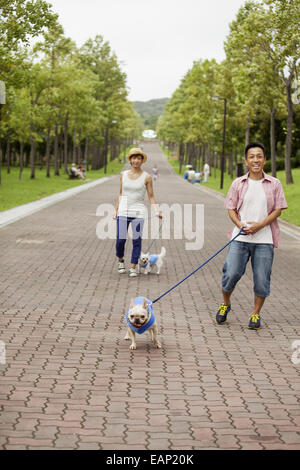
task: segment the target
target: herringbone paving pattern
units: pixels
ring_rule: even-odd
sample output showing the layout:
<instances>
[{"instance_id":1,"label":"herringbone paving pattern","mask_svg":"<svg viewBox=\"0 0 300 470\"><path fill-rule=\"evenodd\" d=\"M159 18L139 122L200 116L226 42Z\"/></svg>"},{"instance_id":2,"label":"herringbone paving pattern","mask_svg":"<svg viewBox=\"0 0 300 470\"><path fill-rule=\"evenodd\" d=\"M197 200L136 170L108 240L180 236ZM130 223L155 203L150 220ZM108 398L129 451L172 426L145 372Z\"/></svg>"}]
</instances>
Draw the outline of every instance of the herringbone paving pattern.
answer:
<instances>
[{"instance_id":1,"label":"herringbone paving pattern","mask_svg":"<svg viewBox=\"0 0 300 470\"><path fill-rule=\"evenodd\" d=\"M154 306L162 349L155 350L145 335L137 337L137 351L129 351L127 342L123 340L126 329L124 316L132 296L143 295L153 300L196 267L227 242L226 233L231 226L221 200L176 176L167 163L157 143L147 143L144 149L149 155L148 171L157 162L161 174L154 187L158 203L205 204L205 240L203 248L197 251L185 251L185 240L163 240L168 254L160 276L153 274L132 279L118 274L113 240L99 240L96 235L97 218L96 209L100 203L114 203L118 195L119 177L3 228L0 233L1 269L0 339L6 344L6 364L0 366L0 448L5 449L295 449L300 449L300 364L292 363L293 341L300 339L299 307L300 303L299 282L300 246L298 241L285 235L276 253L272 278L272 292L263 309L263 328L258 331L250 331L247 327L252 301L252 278L250 266L234 293L232 310L225 325L220 326L215 323L215 314L221 300L220 291L221 270L226 253L222 253ZM160 250L161 241L156 241L153 250ZM126 252L129 265L130 246L128 242Z\"/></svg>"}]
</instances>

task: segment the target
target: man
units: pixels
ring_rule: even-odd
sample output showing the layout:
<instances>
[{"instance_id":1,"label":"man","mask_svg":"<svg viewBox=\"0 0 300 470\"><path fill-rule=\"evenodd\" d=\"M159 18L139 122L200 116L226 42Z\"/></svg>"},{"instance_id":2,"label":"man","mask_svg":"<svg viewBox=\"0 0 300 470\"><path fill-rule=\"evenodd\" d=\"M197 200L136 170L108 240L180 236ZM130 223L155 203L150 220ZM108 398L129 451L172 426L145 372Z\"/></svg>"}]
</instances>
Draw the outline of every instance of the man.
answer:
<instances>
[{"instance_id":1,"label":"man","mask_svg":"<svg viewBox=\"0 0 300 470\"><path fill-rule=\"evenodd\" d=\"M208 181L209 174L210 172L210 168L208 163L206 162L204 165L204 178L205 176L204 182L207 183Z\"/></svg>"},{"instance_id":2,"label":"man","mask_svg":"<svg viewBox=\"0 0 300 470\"><path fill-rule=\"evenodd\" d=\"M237 283L245 272L246 266L250 256L252 265L254 284L254 307L247 326L251 329L259 329L261 324L260 312L266 298L270 293L270 280L274 253L272 248L278 246L280 233L277 219L281 214L281 210L288 208L280 181L275 178L264 173L264 167L266 160L264 145L254 142L247 145L245 149L245 163L249 170L247 174L235 180L232 184L226 197L225 206L231 219L236 226L232 233L232 239L244 226L243 235L238 236L231 244L223 268L222 286L223 304L219 307L216 319L218 324L224 323L231 308L230 297Z\"/></svg>"}]
</instances>

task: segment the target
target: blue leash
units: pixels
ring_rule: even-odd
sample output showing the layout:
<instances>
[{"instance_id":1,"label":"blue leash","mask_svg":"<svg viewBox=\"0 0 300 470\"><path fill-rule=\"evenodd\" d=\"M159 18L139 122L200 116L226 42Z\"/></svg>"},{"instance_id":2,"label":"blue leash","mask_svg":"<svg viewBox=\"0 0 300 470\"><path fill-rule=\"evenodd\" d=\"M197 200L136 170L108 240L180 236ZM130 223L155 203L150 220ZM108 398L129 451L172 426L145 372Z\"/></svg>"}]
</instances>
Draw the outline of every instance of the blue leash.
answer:
<instances>
[{"instance_id":1,"label":"blue leash","mask_svg":"<svg viewBox=\"0 0 300 470\"><path fill-rule=\"evenodd\" d=\"M244 227L242 227L237 235L220 249L207 260L204 262L192 272L185 277L180 281L168 290L159 296L159 297L152 301L152 305L166 295L191 276L195 273L205 265L222 251L229 245L240 235L245 235L247 234L242 234Z\"/></svg>"},{"instance_id":2,"label":"blue leash","mask_svg":"<svg viewBox=\"0 0 300 470\"><path fill-rule=\"evenodd\" d=\"M146 253L147 253L151 250L150 249L155 241L156 241L156 238L154 238L150 244L145 252ZM159 226L159 230L158 231L157 236L159 236L161 228L162 228L162 221L161 221Z\"/></svg>"}]
</instances>

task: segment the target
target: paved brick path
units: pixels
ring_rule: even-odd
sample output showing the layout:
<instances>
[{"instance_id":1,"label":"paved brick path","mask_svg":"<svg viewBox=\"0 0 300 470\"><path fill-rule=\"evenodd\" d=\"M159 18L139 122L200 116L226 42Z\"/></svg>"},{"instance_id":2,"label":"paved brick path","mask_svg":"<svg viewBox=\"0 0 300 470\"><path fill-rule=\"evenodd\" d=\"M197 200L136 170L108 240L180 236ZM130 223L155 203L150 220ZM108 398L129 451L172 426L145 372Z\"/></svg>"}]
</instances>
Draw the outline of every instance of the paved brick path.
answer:
<instances>
[{"instance_id":1,"label":"paved brick path","mask_svg":"<svg viewBox=\"0 0 300 470\"><path fill-rule=\"evenodd\" d=\"M292 362L292 341L300 340L299 287L300 242L283 234L281 247L276 252L272 281L272 295L266 302L263 312L263 328L256 332L247 329L252 299L252 278L250 267L233 295L233 306L227 325L217 326L214 316L220 300L221 269L225 256L223 252L195 275L155 305L162 350L155 350L145 335L138 337L138 349L132 353L123 339L126 330L124 315L132 296L143 295L153 299L191 271L226 242L225 234L231 225L223 208L223 201L180 179L170 169L156 143L150 143L144 146L150 157L146 169L157 162L161 175L155 186L157 202L205 203L205 245L201 251L184 251L184 240L165 240L167 258L160 276L152 275L131 279L117 274L113 240L100 241L96 236L96 209L99 204L116 201L119 183L118 178L39 212L0 230L1 270L0 340L6 343L6 365L0 365L0 448L5 449L290 449L300 449L300 366Z\"/></svg>"}]
</instances>

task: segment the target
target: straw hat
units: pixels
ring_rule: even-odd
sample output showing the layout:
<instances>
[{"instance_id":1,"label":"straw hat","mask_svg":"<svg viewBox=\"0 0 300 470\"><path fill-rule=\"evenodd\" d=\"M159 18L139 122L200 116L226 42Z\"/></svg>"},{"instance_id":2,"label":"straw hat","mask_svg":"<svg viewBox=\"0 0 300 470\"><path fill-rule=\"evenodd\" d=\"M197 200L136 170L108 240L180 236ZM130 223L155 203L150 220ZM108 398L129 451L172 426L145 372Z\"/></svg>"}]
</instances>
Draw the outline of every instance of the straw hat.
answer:
<instances>
[{"instance_id":1,"label":"straw hat","mask_svg":"<svg viewBox=\"0 0 300 470\"><path fill-rule=\"evenodd\" d=\"M147 160L147 155L141 150L143 149L137 148L131 148L127 156L128 161L130 161L130 158L135 155L141 155L143 158L143 162L144 164Z\"/></svg>"}]
</instances>

